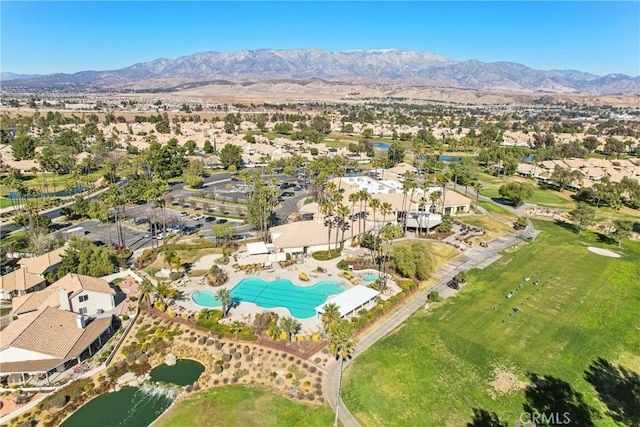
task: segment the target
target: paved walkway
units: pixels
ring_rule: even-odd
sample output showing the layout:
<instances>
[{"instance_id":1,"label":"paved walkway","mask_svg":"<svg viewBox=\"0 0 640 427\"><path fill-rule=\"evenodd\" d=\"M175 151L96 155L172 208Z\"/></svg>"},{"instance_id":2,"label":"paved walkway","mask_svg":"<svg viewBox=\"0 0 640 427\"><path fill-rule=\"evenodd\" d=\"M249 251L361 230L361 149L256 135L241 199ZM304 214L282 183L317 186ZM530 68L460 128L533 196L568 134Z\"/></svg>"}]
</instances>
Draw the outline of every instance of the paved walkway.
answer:
<instances>
[{"instance_id":1,"label":"paved walkway","mask_svg":"<svg viewBox=\"0 0 640 427\"><path fill-rule=\"evenodd\" d=\"M417 294L413 299L380 323L358 337L358 343L353 359L344 362L347 367L351 361L367 350L371 346L401 325L406 319L427 303L429 293L433 291L441 293L447 289L447 282L461 271L467 271L473 268L482 268L494 262L501 257L500 252L520 242L536 232L530 222L527 229L519 235L504 235L489 242L488 247L473 247L442 266L434 273L434 277L438 280L437 284ZM339 377L339 363L334 363L329 369L326 382L326 387L329 403L335 411ZM340 399L340 407L339 411L340 421L347 427L356 427L360 425Z\"/></svg>"}]
</instances>

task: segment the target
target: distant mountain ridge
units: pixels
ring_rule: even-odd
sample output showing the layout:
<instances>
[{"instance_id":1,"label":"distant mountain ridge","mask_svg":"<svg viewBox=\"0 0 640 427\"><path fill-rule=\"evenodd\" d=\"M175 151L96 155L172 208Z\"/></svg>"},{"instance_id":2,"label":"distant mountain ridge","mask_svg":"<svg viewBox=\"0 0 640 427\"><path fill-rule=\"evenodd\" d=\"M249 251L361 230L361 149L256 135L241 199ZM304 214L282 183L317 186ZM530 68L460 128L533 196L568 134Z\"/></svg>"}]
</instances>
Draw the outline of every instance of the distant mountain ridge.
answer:
<instances>
[{"instance_id":1,"label":"distant mountain ridge","mask_svg":"<svg viewBox=\"0 0 640 427\"><path fill-rule=\"evenodd\" d=\"M298 80L319 79L335 82L383 84L400 84L416 86L447 87L465 89L563 93L578 92L600 95L640 93L640 76L633 77L620 74L601 76L574 70L536 70L521 64L510 62L485 63L477 60L456 61L430 52L408 51L393 49L357 50L330 52L320 49L295 49L285 50L259 49L234 52L204 52L172 59L162 58L111 71L83 71L72 74L54 74L18 79L12 73L2 73L3 88L98 90L164 89L171 86L217 84L221 81L241 82L289 79Z\"/></svg>"}]
</instances>

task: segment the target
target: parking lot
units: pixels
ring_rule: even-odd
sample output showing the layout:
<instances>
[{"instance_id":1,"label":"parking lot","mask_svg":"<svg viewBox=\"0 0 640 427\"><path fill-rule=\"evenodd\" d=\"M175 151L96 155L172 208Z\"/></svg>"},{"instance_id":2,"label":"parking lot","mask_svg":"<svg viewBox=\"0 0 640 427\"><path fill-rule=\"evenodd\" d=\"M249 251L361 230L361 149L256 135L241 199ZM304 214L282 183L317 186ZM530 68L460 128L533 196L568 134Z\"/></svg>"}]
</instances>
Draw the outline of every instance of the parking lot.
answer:
<instances>
[{"instance_id":1,"label":"parking lot","mask_svg":"<svg viewBox=\"0 0 640 427\"><path fill-rule=\"evenodd\" d=\"M101 242L107 245L118 243L116 227L115 224L102 224L97 220L88 220L74 225L70 228L82 227L85 231L84 237L97 242ZM145 237L145 231L130 227L125 225L122 229L125 244L133 251L143 248L151 247L151 239Z\"/></svg>"}]
</instances>

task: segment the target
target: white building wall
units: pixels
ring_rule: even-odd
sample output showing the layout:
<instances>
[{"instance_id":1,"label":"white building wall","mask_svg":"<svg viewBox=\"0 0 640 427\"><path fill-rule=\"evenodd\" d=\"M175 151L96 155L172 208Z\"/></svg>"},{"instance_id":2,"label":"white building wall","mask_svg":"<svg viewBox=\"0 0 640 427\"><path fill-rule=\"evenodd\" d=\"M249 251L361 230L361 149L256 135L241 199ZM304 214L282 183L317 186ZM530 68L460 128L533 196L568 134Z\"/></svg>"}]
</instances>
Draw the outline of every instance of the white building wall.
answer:
<instances>
[{"instance_id":1,"label":"white building wall","mask_svg":"<svg viewBox=\"0 0 640 427\"><path fill-rule=\"evenodd\" d=\"M0 363L19 362L23 362L25 361L36 360L55 359L55 357L50 355L44 354L42 353L14 347L8 347L0 351Z\"/></svg>"},{"instance_id":2,"label":"white building wall","mask_svg":"<svg viewBox=\"0 0 640 427\"><path fill-rule=\"evenodd\" d=\"M81 308L85 307L88 311L84 314L91 315L97 314L98 310L108 311L115 308L115 303L114 296L109 294L87 290L83 290L72 298L71 299L71 307L73 312L79 313ZM80 297L85 295L89 297L86 301L80 302Z\"/></svg>"}]
</instances>

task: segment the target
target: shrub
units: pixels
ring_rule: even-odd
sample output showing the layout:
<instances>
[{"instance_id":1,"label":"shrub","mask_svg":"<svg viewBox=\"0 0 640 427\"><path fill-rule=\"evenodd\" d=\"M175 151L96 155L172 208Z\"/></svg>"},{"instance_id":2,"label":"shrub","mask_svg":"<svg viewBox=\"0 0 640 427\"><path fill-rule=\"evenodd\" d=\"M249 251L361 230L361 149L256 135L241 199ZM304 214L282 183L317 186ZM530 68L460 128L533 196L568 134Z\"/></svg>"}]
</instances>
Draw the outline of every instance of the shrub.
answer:
<instances>
[{"instance_id":1,"label":"shrub","mask_svg":"<svg viewBox=\"0 0 640 427\"><path fill-rule=\"evenodd\" d=\"M177 280L183 277L183 273L173 271L175 272L171 272L169 276L170 280L173 281Z\"/></svg>"},{"instance_id":2,"label":"shrub","mask_svg":"<svg viewBox=\"0 0 640 427\"><path fill-rule=\"evenodd\" d=\"M428 297L429 301L436 302L438 302L442 300L442 298L440 297L438 292L434 291L433 291L429 293Z\"/></svg>"},{"instance_id":3,"label":"shrub","mask_svg":"<svg viewBox=\"0 0 640 427\"><path fill-rule=\"evenodd\" d=\"M49 402L51 408L60 408L64 406L65 406L68 401L68 397L66 395L62 394L57 394L53 396L52 396Z\"/></svg>"},{"instance_id":4,"label":"shrub","mask_svg":"<svg viewBox=\"0 0 640 427\"><path fill-rule=\"evenodd\" d=\"M207 281L210 286L217 286L221 285L227 281L228 277L218 265L213 264L207 273Z\"/></svg>"},{"instance_id":5,"label":"shrub","mask_svg":"<svg viewBox=\"0 0 640 427\"><path fill-rule=\"evenodd\" d=\"M341 269L346 271L349 270L349 264L345 259L341 260L337 263L337 268Z\"/></svg>"},{"instance_id":6,"label":"shrub","mask_svg":"<svg viewBox=\"0 0 640 427\"><path fill-rule=\"evenodd\" d=\"M467 282L468 278L468 273L466 272L461 272L463 271L459 272L455 275L455 278L458 282L463 283Z\"/></svg>"},{"instance_id":7,"label":"shrub","mask_svg":"<svg viewBox=\"0 0 640 427\"><path fill-rule=\"evenodd\" d=\"M286 255L286 261L291 261L292 258L291 253L287 252Z\"/></svg>"},{"instance_id":8,"label":"shrub","mask_svg":"<svg viewBox=\"0 0 640 427\"><path fill-rule=\"evenodd\" d=\"M329 253L329 258L327 252L327 251L322 250L314 252L312 256L316 260L321 261L325 261L331 259L337 258L341 255L341 251L338 247L337 249L332 249Z\"/></svg>"}]
</instances>

